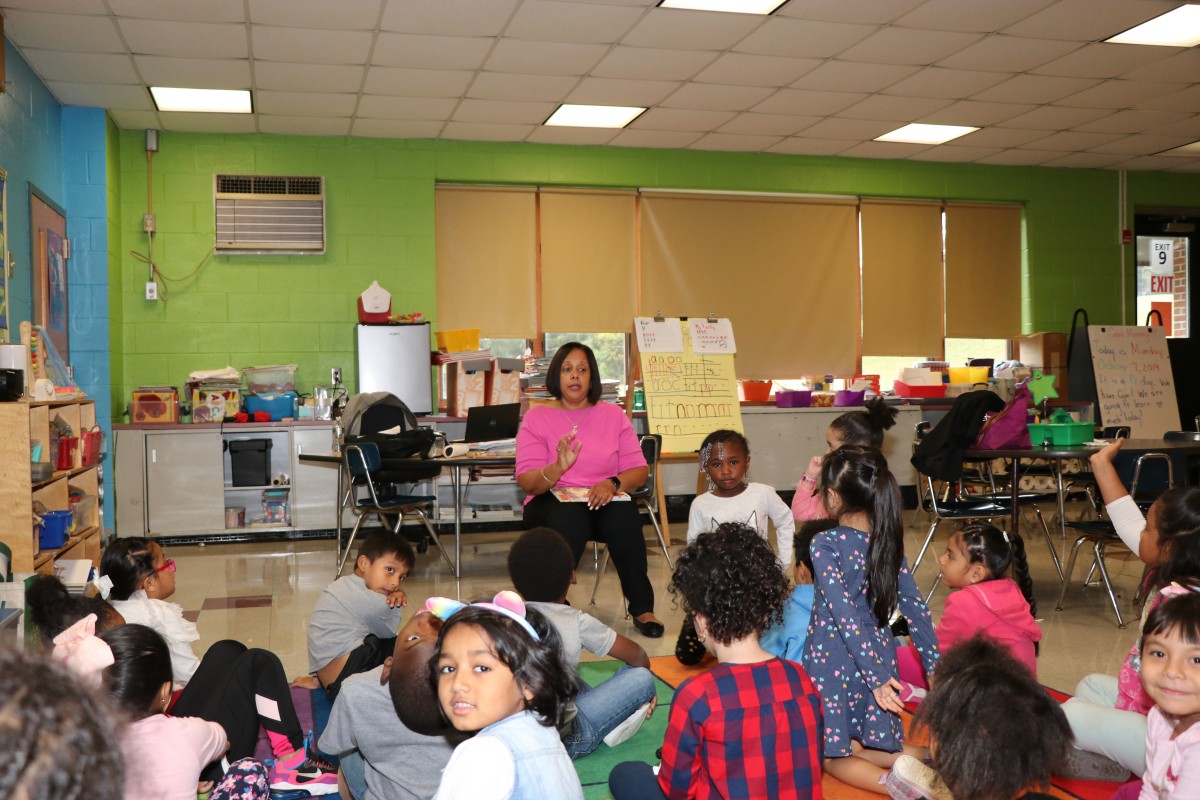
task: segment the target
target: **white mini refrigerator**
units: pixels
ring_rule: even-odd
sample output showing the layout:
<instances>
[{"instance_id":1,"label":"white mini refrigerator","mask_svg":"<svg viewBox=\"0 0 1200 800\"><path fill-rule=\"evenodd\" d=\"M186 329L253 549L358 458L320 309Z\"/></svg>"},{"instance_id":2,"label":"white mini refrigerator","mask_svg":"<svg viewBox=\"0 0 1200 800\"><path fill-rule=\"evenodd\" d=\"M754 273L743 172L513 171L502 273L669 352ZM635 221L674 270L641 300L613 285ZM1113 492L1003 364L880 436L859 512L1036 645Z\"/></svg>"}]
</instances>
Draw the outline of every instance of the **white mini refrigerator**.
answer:
<instances>
[{"instance_id":1,"label":"white mini refrigerator","mask_svg":"<svg viewBox=\"0 0 1200 800\"><path fill-rule=\"evenodd\" d=\"M358 393L387 391L401 398L415 414L428 414L433 412L430 323L404 324L372 325L356 325L356 349L357 389Z\"/></svg>"}]
</instances>

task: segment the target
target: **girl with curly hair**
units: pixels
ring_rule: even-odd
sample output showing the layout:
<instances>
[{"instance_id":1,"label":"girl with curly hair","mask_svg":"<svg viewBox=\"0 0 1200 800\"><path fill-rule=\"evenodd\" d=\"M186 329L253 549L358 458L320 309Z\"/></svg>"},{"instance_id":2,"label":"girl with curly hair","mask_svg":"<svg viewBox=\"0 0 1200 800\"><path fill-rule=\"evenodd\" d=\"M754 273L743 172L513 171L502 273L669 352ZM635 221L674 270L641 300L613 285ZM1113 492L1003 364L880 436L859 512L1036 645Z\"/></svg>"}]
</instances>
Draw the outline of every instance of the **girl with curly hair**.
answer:
<instances>
[{"instance_id":1,"label":"girl with curly hair","mask_svg":"<svg viewBox=\"0 0 1200 800\"><path fill-rule=\"evenodd\" d=\"M773 656L760 647L759 636L767 626L781 618L789 587L772 550L755 529L741 523L725 523L695 539L678 560L669 590L694 619L698 638L720 662L709 671L682 682L673 698L658 776L646 762L624 762L610 773L609 787L615 799L672 797L775 798L783 799L821 797L821 700L800 665Z\"/></svg>"}]
</instances>

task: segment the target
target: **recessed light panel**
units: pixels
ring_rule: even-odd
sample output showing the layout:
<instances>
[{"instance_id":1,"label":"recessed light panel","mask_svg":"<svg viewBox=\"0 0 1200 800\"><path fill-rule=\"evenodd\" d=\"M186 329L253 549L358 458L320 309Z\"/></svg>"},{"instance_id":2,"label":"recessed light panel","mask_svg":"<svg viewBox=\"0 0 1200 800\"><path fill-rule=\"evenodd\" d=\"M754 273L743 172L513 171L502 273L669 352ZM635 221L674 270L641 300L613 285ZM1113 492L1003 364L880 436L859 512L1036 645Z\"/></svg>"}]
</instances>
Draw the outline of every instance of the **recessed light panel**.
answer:
<instances>
[{"instance_id":1,"label":"recessed light panel","mask_svg":"<svg viewBox=\"0 0 1200 800\"><path fill-rule=\"evenodd\" d=\"M925 144L940 144L978 130L978 127L925 124L914 124L907 125L876 138L875 141L899 142Z\"/></svg>"},{"instance_id":2,"label":"recessed light panel","mask_svg":"<svg viewBox=\"0 0 1200 800\"><path fill-rule=\"evenodd\" d=\"M149 87L158 110L165 111L223 113L252 113L251 93L247 90L218 90L160 87Z\"/></svg>"},{"instance_id":3,"label":"recessed light panel","mask_svg":"<svg viewBox=\"0 0 1200 800\"><path fill-rule=\"evenodd\" d=\"M768 15L772 13L787 0L662 0L658 7L749 14Z\"/></svg>"},{"instance_id":4,"label":"recessed light panel","mask_svg":"<svg viewBox=\"0 0 1200 800\"><path fill-rule=\"evenodd\" d=\"M646 107L631 107L571 104L563 104L543 123L548 126L560 126L610 128L623 128L645 111Z\"/></svg>"},{"instance_id":5,"label":"recessed light panel","mask_svg":"<svg viewBox=\"0 0 1200 800\"><path fill-rule=\"evenodd\" d=\"M1188 156L1193 157L1200 156L1200 141L1198 141L1158 153L1158 155L1171 156Z\"/></svg>"},{"instance_id":6,"label":"recessed light panel","mask_svg":"<svg viewBox=\"0 0 1200 800\"><path fill-rule=\"evenodd\" d=\"M1114 43L1186 47L1190 47L1200 44L1200 5L1184 5L1104 41Z\"/></svg>"}]
</instances>

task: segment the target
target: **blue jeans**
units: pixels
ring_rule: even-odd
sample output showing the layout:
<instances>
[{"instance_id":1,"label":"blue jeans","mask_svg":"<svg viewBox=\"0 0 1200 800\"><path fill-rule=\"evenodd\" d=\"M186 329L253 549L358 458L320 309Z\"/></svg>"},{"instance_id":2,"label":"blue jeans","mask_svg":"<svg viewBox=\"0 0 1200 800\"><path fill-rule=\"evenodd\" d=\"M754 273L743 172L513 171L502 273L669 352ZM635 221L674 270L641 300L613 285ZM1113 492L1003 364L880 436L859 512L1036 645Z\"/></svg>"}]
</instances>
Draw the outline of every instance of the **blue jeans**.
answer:
<instances>
[{"instance_id":1,"label":"blue jeans","mask_svg":"<svg viewBox=\"0 0 1200 800\"><path fill-rule=\"evenodd\" d=\"M651 672L646 668L625 666L608 679L594 688L584 686L574 701L579 712L574 720L570 731L562 740L569 756L575 760L593 752L602 742L603 738L655 695L654 678Z\"/></svg>"},{"instance_id":2,"label":"blue jeans","mask_svg":"<svg viewBox=\"0 0 1200 800\"><path fill-rule=\"evenodd\" d=\"M343 798L343 800L361 800L366 796L367 786L365 775L365 761L358 751L354 750L342 755L340 761L340 769L343 778L352 796L351 798Z\"/></svg>"}]
</instances>

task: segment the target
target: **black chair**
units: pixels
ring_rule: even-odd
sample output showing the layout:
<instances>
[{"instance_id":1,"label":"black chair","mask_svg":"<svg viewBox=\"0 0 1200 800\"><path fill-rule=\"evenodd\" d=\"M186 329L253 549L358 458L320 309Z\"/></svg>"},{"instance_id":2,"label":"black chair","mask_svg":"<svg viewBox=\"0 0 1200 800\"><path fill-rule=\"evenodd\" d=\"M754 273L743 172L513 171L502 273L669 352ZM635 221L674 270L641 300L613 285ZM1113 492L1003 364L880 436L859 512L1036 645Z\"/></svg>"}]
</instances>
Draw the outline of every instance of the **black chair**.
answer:
<instances>
[{"instance_id":1,"label":"black chair","mask_svg":"<svg viewBox=\"0 0 1200 800\"><path fill-rule=\"evenodd\" d=\"M415 515L421 522L429 539L434 543L453 573L454 565L423 509L436 503L437 495L398 493L398 464L385 468L377 445L372 442L347 443L343 448L343 466L350 480L351 507L357 519L344 548L340 540L337 544L337 576L341 575L357 535L365 520L371 516L376 516L384 527L399 535L406 515ZM387 520L391 516L395 517L394 525Z\"/></svg>"}]
</instances>

